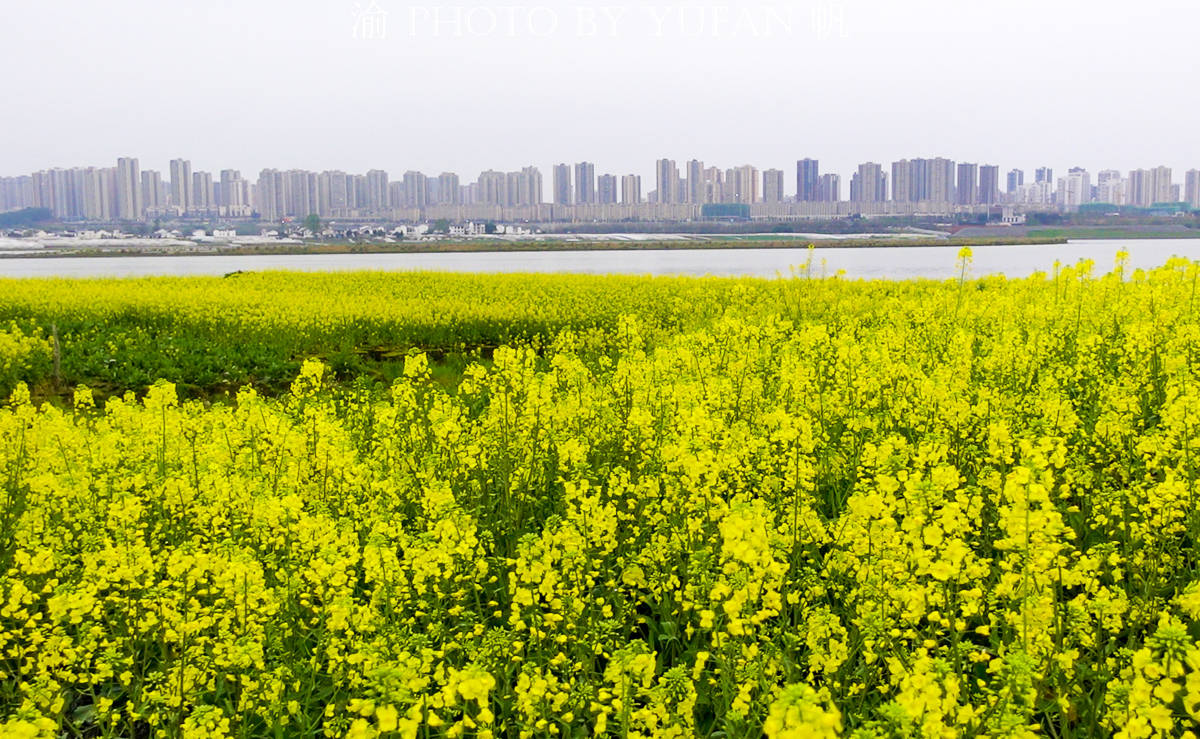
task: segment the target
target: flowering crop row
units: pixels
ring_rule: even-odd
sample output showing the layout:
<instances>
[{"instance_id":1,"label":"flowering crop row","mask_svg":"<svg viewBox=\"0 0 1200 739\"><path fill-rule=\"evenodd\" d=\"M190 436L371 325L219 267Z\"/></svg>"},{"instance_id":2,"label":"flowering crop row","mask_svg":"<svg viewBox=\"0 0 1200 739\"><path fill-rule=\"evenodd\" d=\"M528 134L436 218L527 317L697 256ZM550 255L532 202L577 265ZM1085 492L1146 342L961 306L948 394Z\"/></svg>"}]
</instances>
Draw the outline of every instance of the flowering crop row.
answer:
<instances>
[{"instance_id":1,"label":"flowering crop row","mask_svg":"<svg viewBox=\"0 0 1200 739\"><path fill-rule=\"evenodd\" d=\"M341 376L352 376L374 368L373 359L388 359L415 346L436 354L489 352L495 347L517 341L550 341L561 329L572 328L591 346L602 346L621 315L638 315L649 329L671 331L702 325L732 304L780 303L779 284L761 280L712 280L665 278L395 273L307 274L271 272L238 274L225 278L189 278L0 280L0 319L49 335L56 326L61 341L63 382L86 383L105 394L131 389L142 391L157 379L168 378L180 385L181 396L193 388L235 390L248 383L273 392L286 387L304 359L320 355Z\"/></svg>"}]
</instances>

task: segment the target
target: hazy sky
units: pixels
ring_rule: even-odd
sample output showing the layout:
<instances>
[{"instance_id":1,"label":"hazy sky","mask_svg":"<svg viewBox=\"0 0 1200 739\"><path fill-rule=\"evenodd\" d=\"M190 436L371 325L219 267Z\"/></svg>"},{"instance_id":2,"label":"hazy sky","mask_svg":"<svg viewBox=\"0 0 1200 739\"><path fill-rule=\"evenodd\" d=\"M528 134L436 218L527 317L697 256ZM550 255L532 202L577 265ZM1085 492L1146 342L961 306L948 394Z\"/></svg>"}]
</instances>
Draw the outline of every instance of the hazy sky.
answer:
<instances>
[{"instance_id":1,"label":"hazy sky","mask_svg":"<svg viewBox=\"0 0 1200 739\"><path fill-rule=\"evenodd\" d=\"M793 189L795 160L809 155L845 177L858 162L938 155L1029 170L1039 166L1131 169L1166 164L1178 170L1200 167L1200 100L1192 87L1199 69L1200 2L1193 0L1006 0L765 0L761 2L606 2L339 0L154 0L6 0L0 62L8 104L0 118L0 176L53 166L110 165L118 155L138 156L143 168L164 169L171 157L191 158L196 169L237 168L252 179L262 167L321 169L457 171L466 182L488 167L508 170L535 163L548 176L553 162L594 161L598 172L639 173L652 181L654 160L663 156L727 167L745 163L785 169Z\"/></svg>"}]
</instances>

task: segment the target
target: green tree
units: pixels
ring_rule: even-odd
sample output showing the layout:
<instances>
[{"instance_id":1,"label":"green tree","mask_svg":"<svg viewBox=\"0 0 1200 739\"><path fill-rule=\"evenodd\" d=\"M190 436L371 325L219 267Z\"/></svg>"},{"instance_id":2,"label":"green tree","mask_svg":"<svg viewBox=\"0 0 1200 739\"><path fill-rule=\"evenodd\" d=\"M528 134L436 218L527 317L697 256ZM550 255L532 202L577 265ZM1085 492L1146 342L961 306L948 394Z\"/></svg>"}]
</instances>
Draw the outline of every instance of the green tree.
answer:
<instances>
[{"instance_id":1,"label":"green tree","mask_svg":"<svg viewBox=\"0 0 1200 739\"><path fill-rule=\"evenodd\" d=\"M318 214L313 213L307 216L304 221L304 227L315 235L320 233L321 227L321 220Z\"/></svg>"},{"instance_id":2,"label":"green tree","mask_svg":"<svg viewBox=\"0 0 1200 739\"><path fill-rule=\"evenodd\" d=\"M447 219L438 219L433 222L431 230L436 233L447 233L450 226L450 221Z\"/></svg>"}]
</instances>

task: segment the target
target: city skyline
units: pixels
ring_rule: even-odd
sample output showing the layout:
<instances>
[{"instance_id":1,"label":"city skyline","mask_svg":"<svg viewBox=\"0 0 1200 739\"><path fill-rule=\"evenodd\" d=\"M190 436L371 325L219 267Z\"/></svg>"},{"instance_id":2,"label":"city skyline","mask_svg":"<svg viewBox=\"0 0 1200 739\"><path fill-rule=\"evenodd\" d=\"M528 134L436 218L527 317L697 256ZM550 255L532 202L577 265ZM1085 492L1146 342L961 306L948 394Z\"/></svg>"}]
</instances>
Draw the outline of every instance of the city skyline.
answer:
<instances>
[{"instance_id":1,"label":"city skyline","mask_svg":"<svg viewBox=\"0 0 1200 739\"><path fill-rule=\"evenodd\" d=\"M211 171L196 169L188 158L172 159L166 172L141 168L137 157L119 157L115 167L44 168L27 175L0 177L0 211L43 206L59 219L79 221L133 221L164 217L198 216L271 221L314 214L326 217L389 217L441 207L478 205L527 210L551 204L558 207L631 206L696 206L720 204L850 203L878 211L881 204L936 205L946 212L1004 205L1033 209L1075 210L1090 203L1148 208L1157 204L1182 203L1200 210L1200 168L1189 168L1178 182L1173 169L1162 165L1123 172L1109 167L1094 174L1085 167L1072 167L1056 176L1053 167L1037 167L1027 184L1024 169L1011 167L1002 179L1000 164L959 162L943 157L860 163L848 179L849 192L843 192L840 173L822 171L819 157L796 159L794 171L745 164L721 169L694 158L682 165L666 157L655 162L654 189L643 188L639 174L604 172L591 160L554 165L548 190L541 169L531 164L515 171L484 170L471 182L448 170L434 175L410 169L396 176L378 167L361 174L342 170L263 169L255 176L243 177L240 170L225 168L215 177ZM788 189L793 171L796 190ZM803 213L780 212L781 218Z\"/></svg>"},{"instance_id":2,"label":"city skyline","mask_svg":"<svg viewBox=\"0 0 1200 739\"><path fill-rule=\"evenodd\" d=\"M347 166L320 167L277 163L255 169L230 163L228 158L218 157L213 164L177 154L161 162L145 158L131 151L121 151L108 162L94 159L58 164L44 163L27 171L0 170L0 179L24 176L40 171L114 167L117 161L127 158L138 159L141 170L160 172L164 182L174 182L170 175L174 161L185 161L192 166L190 172L211 172L216 179L220 172L232 168L253 180L262 169L277 169L281 171L341 171L353 174L365 174L372 171L386 172L391 179L401 179L406 172L420 172L435 179L445 171L474 179L474 173L517 171L533 167L543 173L545 180L545 203L554 203L553 175L557 166L565 164L569 171L571 186L570 204L575 204L576 166L582 162L594 166L595 191L598 197L599 178L606 173L617 177L619 195L621 176L634 175L642 178L644 195L657 189L657 163L665 159L676 164L681 182L688 179L688 165L695 161L710 169L707 159L696 159L690 154L658 158L631 168L622 168L592 158L582 159L573 157L544 164L517 161L515 165L503 165L499 162L459 169L448 166L421 167L414 164L393 166L377 163L358 168ZM1101 154L1086 160L1036 160L1022 157L1022 163L1014 165L1008 156L995 160L969 155L960 158L936 152L909 152L909 156L862 157L845 167L828 165L823 153L791 153L778 160L742 160L722 161L720 168L751 166L759 170L759 189L762 189L761 173L771 169L783 169L785 194L793 199L797 193L799 163L807 159L820 163L820 174L835 173L847 184L862 163L879 163L889 179L889 200L893 178L892 165L902 161L947 161L997 167L997 184L1000 192L1007 192L1008 175L1018 170L1031 182L1037 171L1044 169L1053 172L1057 178L1075 168L1082 168L1094 174L1112 169L1128 175L1131 171L1164 167L1173 171L1178 182L1182 183L1184 173L1200 167L1200 153L1191 159L1176 163L1177 158L1136 161L1130 166L1119 165L1115 160L1123 161L1128 158Z\"/></svg>"}]
</instances>

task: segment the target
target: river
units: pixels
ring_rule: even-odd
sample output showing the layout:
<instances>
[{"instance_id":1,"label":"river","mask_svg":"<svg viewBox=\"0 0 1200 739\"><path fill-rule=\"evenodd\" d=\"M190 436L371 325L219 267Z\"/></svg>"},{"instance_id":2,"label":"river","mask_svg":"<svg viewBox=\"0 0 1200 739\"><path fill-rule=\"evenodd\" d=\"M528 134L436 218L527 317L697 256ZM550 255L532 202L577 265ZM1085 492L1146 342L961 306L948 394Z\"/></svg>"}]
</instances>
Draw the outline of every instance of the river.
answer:
<instances>
[{"instance_id":1,"label":"river","mask_svg":"<svg viewBox=\"0 0 1200 739\"><path fill-rule=\"evenodd\" d=\"M806 248L735 249L699 249L372 254L67 257L37 257L0 259L0 277L122 277L156 275L221 275L236 271L288 270L303 271L376 270L394 271L415 270L494 273L558 273L745 276L771 277L786 276L810 258ZM974 247L970 275L1004 274L1012 279L1052 269L1055 261L1070 265L1084 259L1095 260L1097 273L1109 271L1120 248L1128 249L1132 267L1148 268L1162 265L1171 255L1200 260L1200 239L1082 240L1052 245L1011 245ZM958 276L957 247L890 246L869 248L833 247L813 250L813 273L832 275L841 269L851 279L945 279Z\"/></svg>"}]
</instances>

